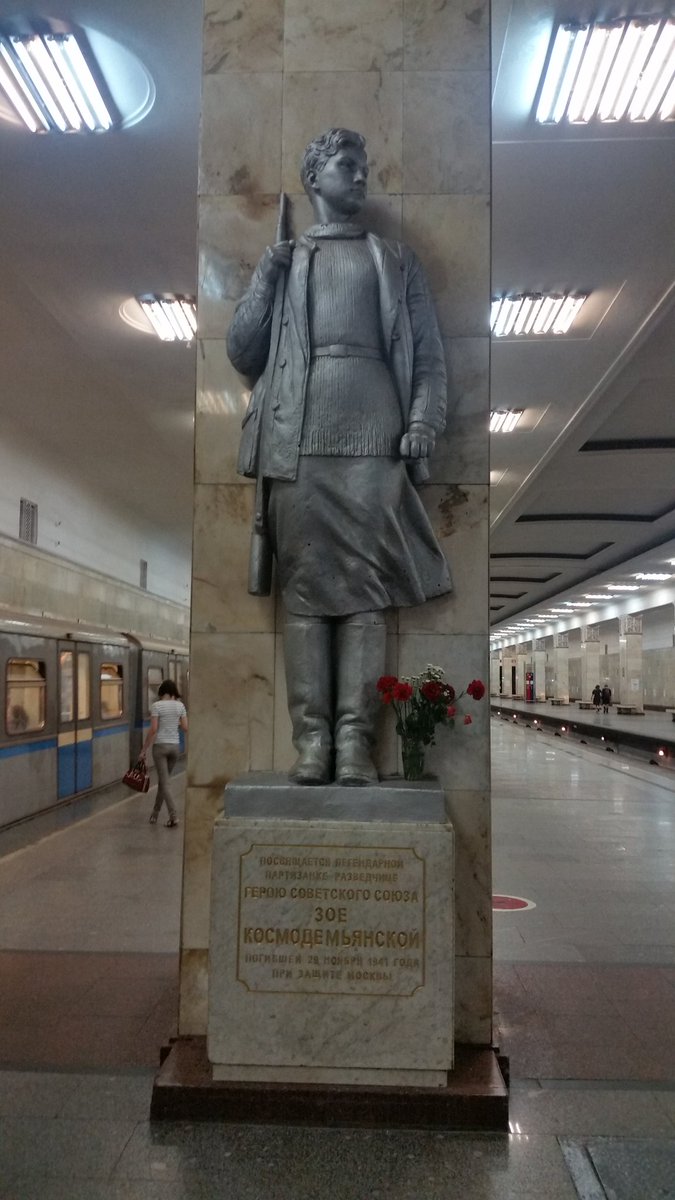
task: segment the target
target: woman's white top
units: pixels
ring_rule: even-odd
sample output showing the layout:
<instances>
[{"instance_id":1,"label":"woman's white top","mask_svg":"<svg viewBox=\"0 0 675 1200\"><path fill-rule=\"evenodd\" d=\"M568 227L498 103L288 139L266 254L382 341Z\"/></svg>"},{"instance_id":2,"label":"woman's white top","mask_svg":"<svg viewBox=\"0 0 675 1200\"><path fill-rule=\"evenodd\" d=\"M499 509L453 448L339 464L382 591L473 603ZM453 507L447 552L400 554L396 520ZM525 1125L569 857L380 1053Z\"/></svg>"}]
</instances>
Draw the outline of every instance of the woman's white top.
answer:
<instances>
[{"instance_id":1,"label":"woman's white top","mask_svg":"<svg viewBox=\"0 0 675 1200\"><path fill-rule=\"evenodd\" d=\"M156 743L179 745L180 740L179 731L179 723L181 718L187 715L183 701L171 699L162 699L153 703L150 711L152 717L158 719L158 730L155 739Z\"/></svg>"}]
</instances>

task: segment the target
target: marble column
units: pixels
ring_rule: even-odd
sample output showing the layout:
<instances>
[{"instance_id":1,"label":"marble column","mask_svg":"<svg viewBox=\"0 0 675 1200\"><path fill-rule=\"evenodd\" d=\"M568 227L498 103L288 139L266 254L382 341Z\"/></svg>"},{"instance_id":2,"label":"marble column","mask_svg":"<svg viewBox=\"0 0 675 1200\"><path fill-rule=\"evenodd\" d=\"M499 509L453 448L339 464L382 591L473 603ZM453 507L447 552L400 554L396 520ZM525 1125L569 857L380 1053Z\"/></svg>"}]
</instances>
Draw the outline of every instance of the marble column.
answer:
<instances>
[{"instance_id":1,"label":"marble column","mask_svg":"<svg viewBox=\"0 0 675 1200\"><path fill-rule=\"evenodd\" d=\"M565 701L569 701L569 636L567 632L555 634L553 638L553 647L550 660L553 671L553 698Z\"/></svg>"},{"instance_id":2,"label":"marble column","mask_svg":"<svg viewBox=\"0 0 675 1200\"><path fill-rule=\"evenodd\" d=\"M535 639L533 656L534 668L535 700L542 702L546 700L546 662L547 658L546 649L546 638Z\"/></svg>"},{"instance_id":3,"label":"marble column","mask_svg":"<svg viewBox=\"0 0 675 1200\"><path fill-rule=\"evenodd\" d=\"M634 705L639 709L643 709L644 699L642 673L643 665L642 642L642 614L631 614L619 618L619 641L620 683L619 696L614 698L615 702L627 705Z\"/></svg>"},{"instance_id":4,"label":"marble column","mask_svg":"<svg viewBox=\"0 0 675 1200\"><path fill-rule=\"evenodd\" d=\"M448 434L440 440L424 500L453 569L454 595L389 617L389 670L412 675L430 662L442 666L458 691L476 676L487 680L488 564L487 560L490 247L489 5L483 0L468 10L456 0L440 5L434 0L318 0L210 0L205 15L203 101L199 183L199 336L196 420L191 702L182 923L179 1033L202 1034L206 1028L211 832L226 781L255 769L285 769L292 760L277 601L247 596L247 554L254 488L235 473L235 457L248 389L227 361L224 338L232 313L264 245L274 239L279 191L289 194L292 231L298 235L311 221L310 207L298 180L299 158L311 136L339 124L365 133L371 169L366 222L376 233L405 240L420 254L435 294L452 382ZM487 1044L491 1036L491 910L488 699L471 706L473 725L442 734L429 760L446 793L457 844L456 1023L458 1040ZM384 772L397 770L398 749L391 725L384 722L379 765Z\"/></svg>"},{"instance_id":5,"label":"marble column","mask_svg":"<svg viewBox=\"0 0 675 1200\"><path fill-rule=\"evenodd\" d=\"M581 680L582 692L581 699L587 702L591 700L594 687L601 682L600 667L600 631L598 625L583 627L581 631Z\"/></svg>"}]
</instances>

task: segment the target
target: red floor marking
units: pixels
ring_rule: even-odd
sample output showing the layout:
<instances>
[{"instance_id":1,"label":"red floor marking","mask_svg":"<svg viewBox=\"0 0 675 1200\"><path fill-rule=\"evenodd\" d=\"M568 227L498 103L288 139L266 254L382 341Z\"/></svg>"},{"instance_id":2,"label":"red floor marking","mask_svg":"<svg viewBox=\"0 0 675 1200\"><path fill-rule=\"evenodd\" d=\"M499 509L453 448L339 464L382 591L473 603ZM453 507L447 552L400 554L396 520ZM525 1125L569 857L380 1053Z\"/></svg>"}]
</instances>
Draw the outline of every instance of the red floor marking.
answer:
<instances>
[{"instance_id":1,"label":"red floor marking","mask_svg":"<svg viewBox=\"0 0 675 1200\"><path fill-rule=\"evenodd\" d=\"M536 906L534 902L520 897L501 895L492 895L492 907L494 911L507 911L531 909Z\"/></svg>"}]
</instances>

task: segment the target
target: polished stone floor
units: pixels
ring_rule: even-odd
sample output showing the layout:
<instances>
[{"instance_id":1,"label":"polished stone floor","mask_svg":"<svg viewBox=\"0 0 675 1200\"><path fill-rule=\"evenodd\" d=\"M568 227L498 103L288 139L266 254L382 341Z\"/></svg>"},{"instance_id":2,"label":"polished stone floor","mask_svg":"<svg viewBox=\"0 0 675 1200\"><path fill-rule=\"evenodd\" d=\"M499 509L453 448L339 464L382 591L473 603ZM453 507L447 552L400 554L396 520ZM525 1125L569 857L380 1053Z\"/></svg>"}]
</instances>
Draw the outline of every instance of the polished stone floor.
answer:
<instances>
[{"instance_id":1,"label":"polished stone floor","mask_svg":"<svg viewBox=\"0 0 675 1200\"><path fill-rule=\"evenodd\" d=\"M37 820L0 838L0 1192L1 1200L183 1200L292 1200L599 1200L664 1200L675 1195L675 817L675 780L663 772L496 720L493 724L494 892L530 900L528 910L495 912L496 1039L512 1061L511 1135L486 1135L150 1123L147 1116L158 1047L174 1032L182 830L147 825L152 795L84 810L63 810L57 823Z\"/></svg>"}]
</instances>

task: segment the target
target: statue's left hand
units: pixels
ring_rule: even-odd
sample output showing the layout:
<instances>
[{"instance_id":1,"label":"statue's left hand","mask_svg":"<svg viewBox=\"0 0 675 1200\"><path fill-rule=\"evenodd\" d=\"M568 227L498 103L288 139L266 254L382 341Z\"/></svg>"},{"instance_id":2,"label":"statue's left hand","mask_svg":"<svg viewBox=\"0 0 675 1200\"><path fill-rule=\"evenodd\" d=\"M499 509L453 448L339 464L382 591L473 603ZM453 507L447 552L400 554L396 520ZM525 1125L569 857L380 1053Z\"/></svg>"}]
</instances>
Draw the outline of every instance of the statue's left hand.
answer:
<instances>
[{"instance_id":1,"label":"statue's left hand","mask_svg":"<svg viewBox=\"0 0 675 1200\"><path fill-rule=\"evenodd\" d=\"M415 459L428 458L433 452L435 444L435 431L431 426L423 422L412 422L408 431L401 439L400 448L401 457L405 459Z\"/></svg>"}]
</instances>

